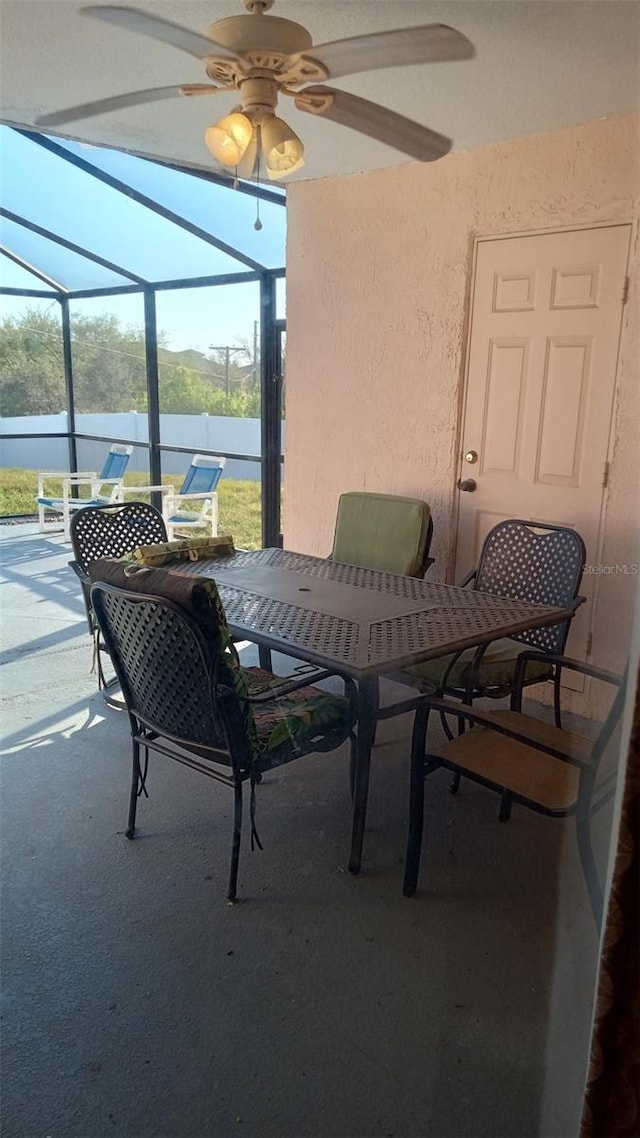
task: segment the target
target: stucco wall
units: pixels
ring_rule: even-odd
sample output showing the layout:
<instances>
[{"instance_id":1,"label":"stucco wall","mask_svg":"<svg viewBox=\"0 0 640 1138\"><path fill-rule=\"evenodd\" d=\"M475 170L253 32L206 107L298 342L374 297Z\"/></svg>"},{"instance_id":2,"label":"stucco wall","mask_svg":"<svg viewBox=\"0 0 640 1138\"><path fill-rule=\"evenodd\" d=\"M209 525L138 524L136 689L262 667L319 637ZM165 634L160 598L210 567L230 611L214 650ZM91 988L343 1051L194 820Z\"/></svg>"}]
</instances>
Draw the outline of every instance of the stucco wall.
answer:
<instances>
[{"instance_id":1,"label":"stucco wall","mask_svg":"<svg viewBox=\"0 0 640 1138\"><path fill-rule=\"evenodd\" d=\"M364 489L413 494L431 501L435 524L433 580L452 580L457 438L463 377L473 244L475 236L523 232L638 218L638 115L606 120L452 156L430 165L412 164L364 175L299 183L289 189L287 279L287 416L285 545L324 556L330 551L337 498L343 490ZM634 276L624 318L602 561L631 567L640 563L637 441L640 413L637 367L638 341ZM596 659L615 667L626 648L631 604L638 578L621 574L601 578Z\"/></svg>"}]
</instances>

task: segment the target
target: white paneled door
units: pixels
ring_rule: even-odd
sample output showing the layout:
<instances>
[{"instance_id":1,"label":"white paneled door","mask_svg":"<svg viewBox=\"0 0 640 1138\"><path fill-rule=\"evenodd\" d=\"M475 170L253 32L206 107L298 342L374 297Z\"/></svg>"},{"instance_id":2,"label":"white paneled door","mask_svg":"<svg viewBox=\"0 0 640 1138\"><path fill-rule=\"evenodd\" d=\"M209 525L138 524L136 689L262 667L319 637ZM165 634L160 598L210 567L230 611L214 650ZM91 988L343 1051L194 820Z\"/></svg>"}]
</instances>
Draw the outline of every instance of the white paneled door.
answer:
<instances>
[{"instance_id":1,"label":"white paneled door","mask_svg":"<svg viewBox=\"0 0 640 1138\"><path fill-rule=\"evenodd\" d=\"M474 565L486 533L497 522L510 516L574 526L586 542L588 565L598 562L600 531L630 238L630 225L622 225L477 241L460 465L456 581ZM595 574L585 574L583 592L589 599L574 621L569 643L571 654L584 657L590 632Z\"/></svg>"}]
</instances>

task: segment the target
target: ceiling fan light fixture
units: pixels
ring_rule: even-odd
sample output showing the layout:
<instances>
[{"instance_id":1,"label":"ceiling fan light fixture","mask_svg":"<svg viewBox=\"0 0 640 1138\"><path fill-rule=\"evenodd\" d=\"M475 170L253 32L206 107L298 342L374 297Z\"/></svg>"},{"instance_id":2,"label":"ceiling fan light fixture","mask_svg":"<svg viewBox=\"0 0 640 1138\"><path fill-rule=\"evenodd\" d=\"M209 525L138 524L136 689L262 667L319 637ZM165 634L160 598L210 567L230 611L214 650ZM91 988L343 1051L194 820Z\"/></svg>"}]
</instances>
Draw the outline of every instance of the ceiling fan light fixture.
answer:
<instances>
[{"instance_id":1,"label":"ceiling fan light fixture","mask_svg":"<svg viewBox=\"0 0 640 1138\"><path fill-rule=\"evenodd\" d=\"M205 133L205 141L208 148L215 158L223 165L230 168L235 168L240 164L249 147L253 137L254 127L248 116L240 112L233 112L209 127Z\"/></svg>"},{"instance_id":2,"label":"ceiling fan light fixture","mask_svg":"<svg viewBox=\"0 0 640 1138\"><path fill-rule=\"evenodd\" d=\"M279 180L299 170L304 164L304 146L300 139L285 121L274 115L269 115L261 125L261 141L263 154L268 176L272 180Z\"/></svg>"}]
</instances>

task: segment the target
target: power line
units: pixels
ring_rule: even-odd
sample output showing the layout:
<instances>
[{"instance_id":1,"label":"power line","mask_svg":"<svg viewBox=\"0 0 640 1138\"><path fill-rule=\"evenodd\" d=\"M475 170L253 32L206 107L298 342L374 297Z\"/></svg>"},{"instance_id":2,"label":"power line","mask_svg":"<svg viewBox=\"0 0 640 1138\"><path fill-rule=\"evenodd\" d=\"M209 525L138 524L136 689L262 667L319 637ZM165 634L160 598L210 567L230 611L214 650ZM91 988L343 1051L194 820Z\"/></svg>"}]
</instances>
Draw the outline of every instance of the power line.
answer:
<instances>
[{"instance_id":1,"label":"power line","mask_svg":"<svg viewBox=\"0 0 640 1138\"><path fill-rule=\"evenodd\" d=\"M98 343L83 341L72 335L70 340L79 345L128 358L134 359L143 364L145 363L145 357L118 349L110 348ZM222 374L197 368L183 363L159 359L159 365L176 368L186 368L190 371L207 377L226 381L226 376ZM54 333L21 324L21 329L50 339L57 338ZM247 350L245 349L233 349L237 350ZM171 349L163 349L168 351Z\"/></svg>"}]
</instances>

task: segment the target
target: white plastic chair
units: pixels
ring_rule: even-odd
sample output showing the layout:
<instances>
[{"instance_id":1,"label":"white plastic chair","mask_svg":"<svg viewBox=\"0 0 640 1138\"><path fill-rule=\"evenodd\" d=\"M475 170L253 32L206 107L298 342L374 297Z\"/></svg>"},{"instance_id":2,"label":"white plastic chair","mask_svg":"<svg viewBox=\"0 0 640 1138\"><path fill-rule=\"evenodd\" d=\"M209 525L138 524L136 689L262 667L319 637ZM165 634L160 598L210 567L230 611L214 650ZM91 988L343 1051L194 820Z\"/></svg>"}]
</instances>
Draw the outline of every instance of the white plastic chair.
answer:
<instances>
[{"instance_id":1,"label":"white plastic chair","mask_svg":"<svg viewBox=\"0 0 640 1138\"><path fill-rule=\"evenodd\" d=\"M138 498L141 493L162 492L162 513L165 523L169 540L173 540L175 531L203 530L212 536L218 536L218 502L216 488L227 460L223 457L196 454L192 460L180 489L176 492L173 484L166 484L134 487L130 485L123 490L125 495L135 494ZM200 503L199 510L190 510L184 507L190 503Z\"/></svg>"},{"instance_id":2,"label":"white plastic chair","mask_svg":"<svg viewBox=\"0 0 640 1138\"><path fill-rule=\"evenodd\" d=\"M109 451L102 471L58 472L45 471L38 474L38 490L37 497L39 528L42 533L59 528L59 520L57 515L62 514L64 537L66 541L70 540L69 527L71 514L77 510L89 506L108 506L122 500L123 476L134 447L121 444L113 444ZM62 480L62 497L57 498L45 495L45 481L53 479ZM72 490L81 487L89 487L89 498L73 497ZM47 514L56 514L54 519L47 520Z\"/></svg>"}]
</instances>

